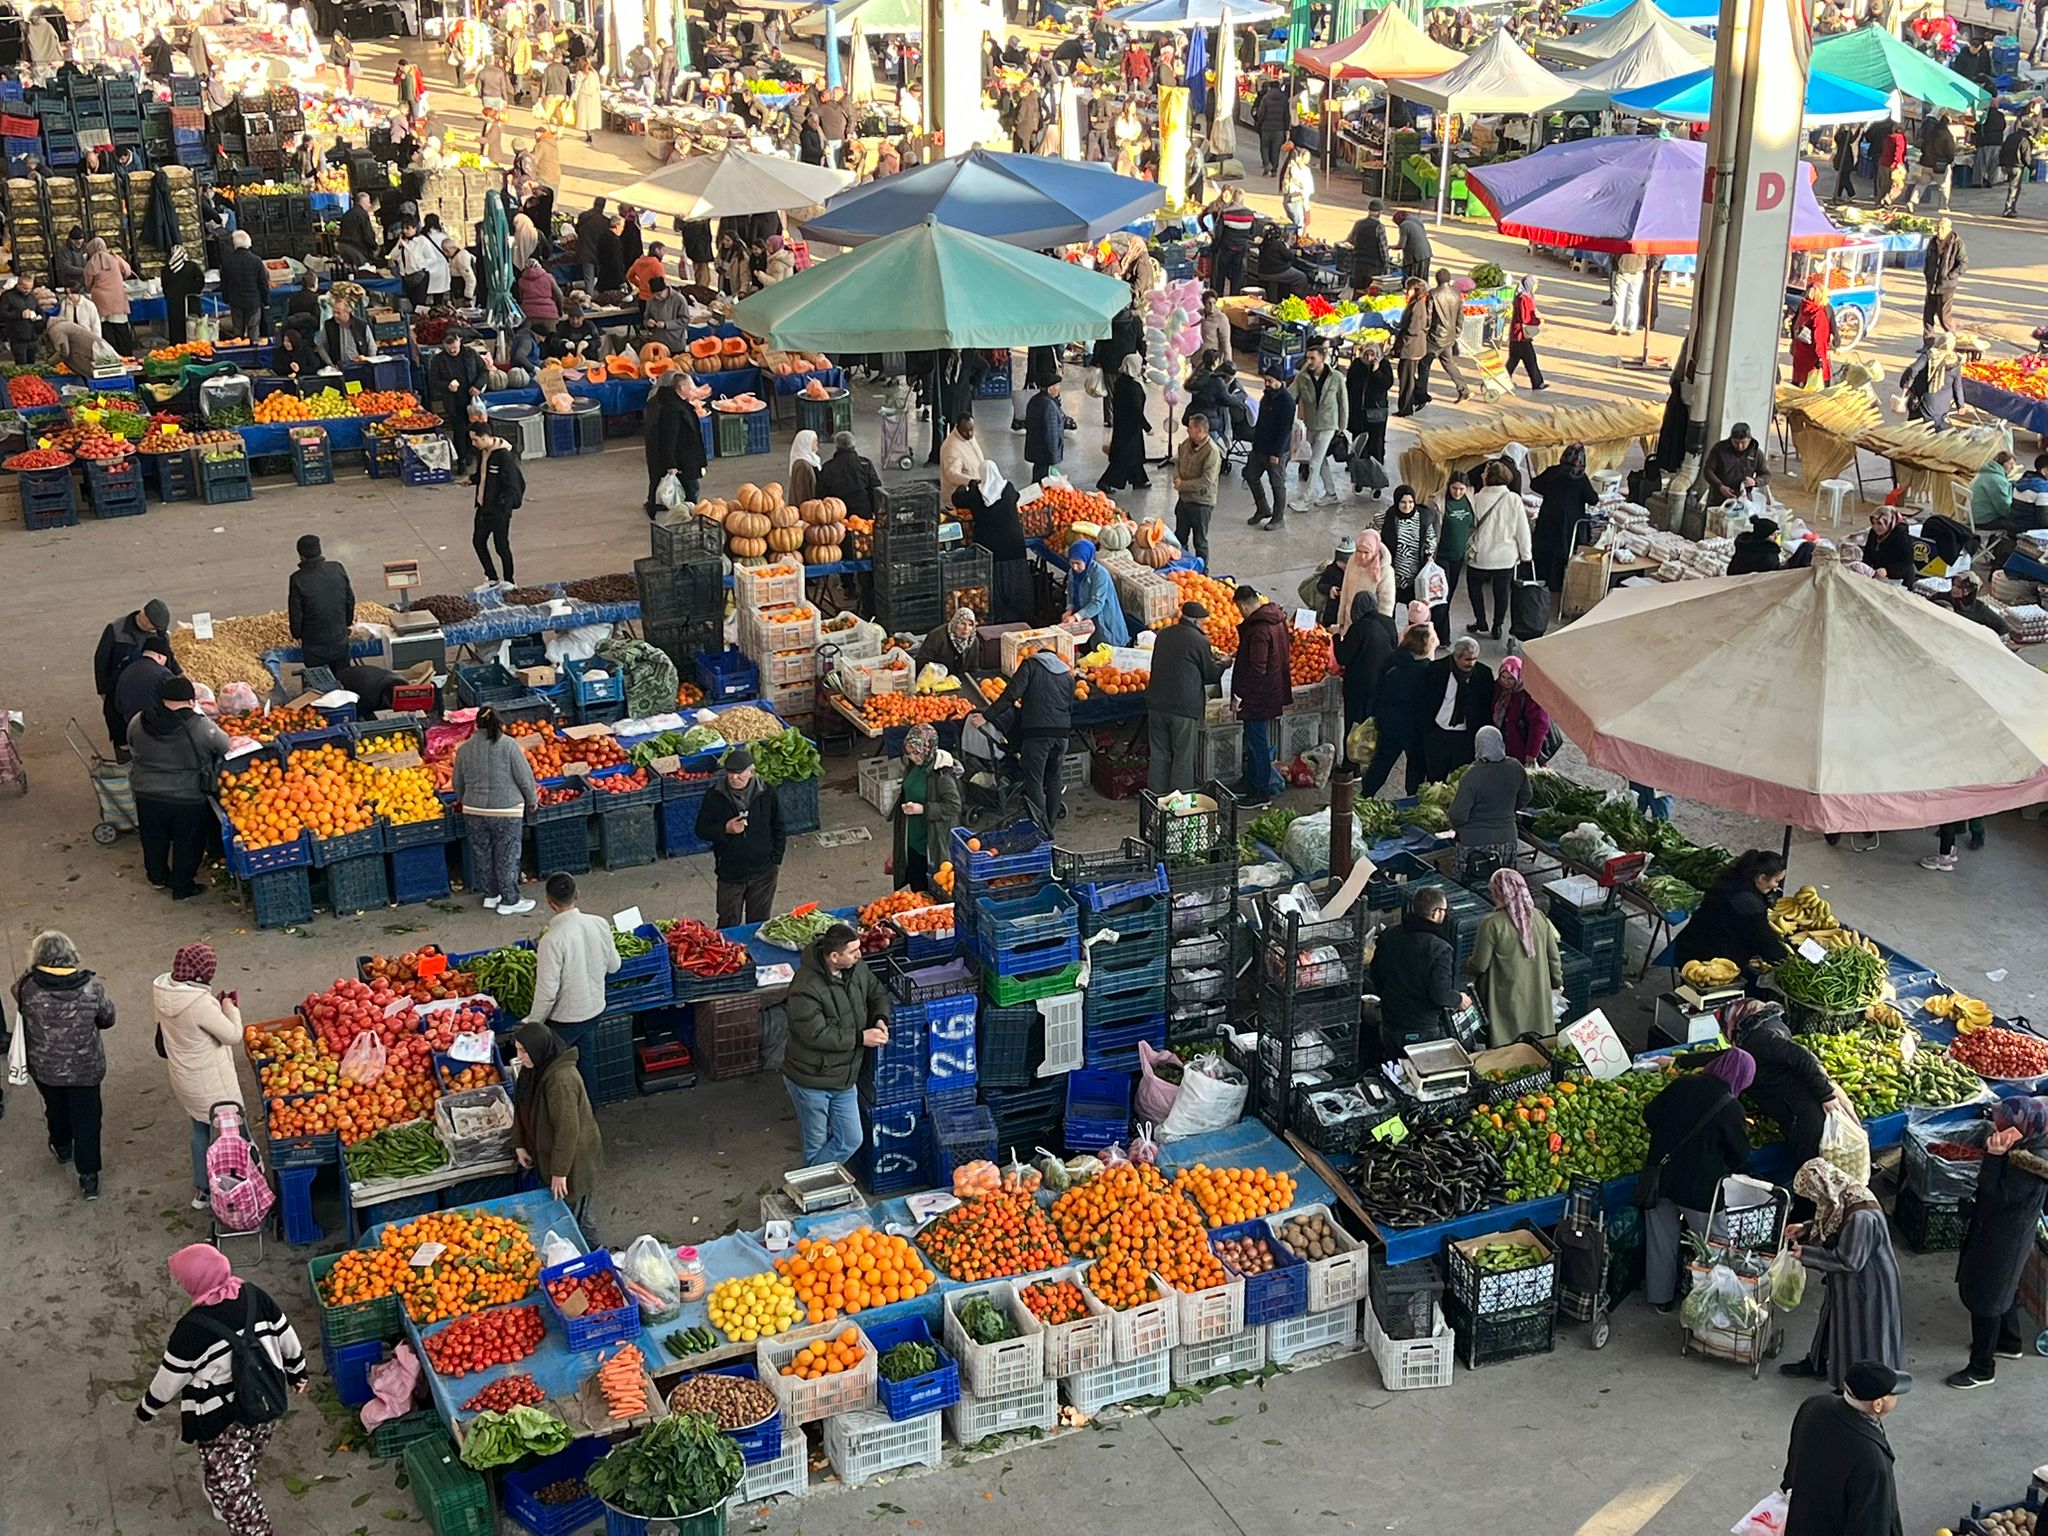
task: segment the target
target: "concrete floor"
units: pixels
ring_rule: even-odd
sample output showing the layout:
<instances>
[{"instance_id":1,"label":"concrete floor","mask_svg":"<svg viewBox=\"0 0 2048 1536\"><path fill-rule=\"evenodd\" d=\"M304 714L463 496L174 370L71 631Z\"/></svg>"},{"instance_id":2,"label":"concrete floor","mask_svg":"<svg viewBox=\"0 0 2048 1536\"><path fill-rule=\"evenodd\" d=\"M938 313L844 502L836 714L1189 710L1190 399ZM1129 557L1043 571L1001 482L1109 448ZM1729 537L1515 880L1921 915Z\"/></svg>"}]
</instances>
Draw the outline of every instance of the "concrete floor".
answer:
<instances>
[{"instance_id":1,"label":"concrete floor","mask_svg":"<svg viewBox=\"0 0 2048 1536\"><path fill-rule=\"evenodd\" d=\"M15 1092L0 1210L17 1307L6 1459L0 1461L0 1530L176 1534L210 1528L192 1455L130 1414L179 1305L161 1260L202 1231L185 1209L183 1125L149 1045L149 983L181 943L206 938L252 1019L280 1015L369 952L432 938L470 949L505 931L481 911L413 907L264 934L219 896L172 908L142 882L133 840L101 850L86 835L96 817L87 778L59 739L67 715L98 734L87 659L104 622L160 595L179 617L281 607L295 538L316 531L370 596L381 560L418 557L428 589L457 590L475 580L463 491L403 491L353 476L326 490L266 483L250 504L153 508L148 518L35 535L0 528L0 633L6 636L1 706L26 713L30 797L0 796L0 961L11 978L38 928L64 928L108 981L123 1015L108 1042L106 1198L91 1206L45 1157L34 1094ZM926 1530L1047 1531L1124 1520L1196 1534L1444 1529L1515 1506L1526 1530L1603 1536L1724 1531L1776 1478L1797 1385L1676 1358L1676 1325L1632 1304L1621 1312L1610 1352L1594 1356L1571 1329L1549 1359L1496 1368L1439 1393L1387 1395L1362 1354L1152 1417L1121 1420L880 1489L786 1505L747 1525L777 1531ZM1898 944L2005 1011L2030 1012L2044 976L2034 919L2042 887L2040 828L2008 815L1949 877L1915 868L1932 834L1894 834L1867 856L1802 840L1792 874L1821 886L1849 921ZM611 1170L596 1207L605 1234L716 1232L753 1220L754 1197L795 1152L794 1125L778 1083L762 1077L605 1110ZM1967 1340L1945 1256L1904 1257L1911 1365L1924 1384L1893 1420L1908 1531L1953 1524L1974 1499L2017 1498L2039 1451L2009 1430L2014 1410L2041 1405L2039 1363L2010 1364L1997 1391L1956 1398L1938 1388ZM622 569L645 550L640 455L629 439L593 459L535 464L515 537L523 577L565 578ZM326 1388L284 1427L263 1483L279 1530L345 1536L417 1516L391 1465L336 1450L356 1438ZM1634 347L1605 333L1604 289L1540 258L1558 405L1661 391L1661 381L1618 366ZM2022 345L2039 289L2039 223L1982 217L1983 194L1963 194L1958 220L1972 244L1963 321ZM1368 502L1297 513L1277 536L1246 532L1235 485L1217 519L1216 566L1284 594L1325 558L1335 535L1378 515ZM698 859L588 880L591 907L709 916L708 868ZM806 838L791 850L783 891L862 901L886 889L881 840L825 851ZM609 137L570 157L566 204L645 167L640 142ZM273 1247L253 1272L317 1341L302 1252ZM829 767L823 826L880 831L842 757ZM1081 793L1066 840L1105 847L1132 828L1130 810ZM1681 823L1731 846L1776 845L1778 830L1682 805ZM1529 258L1511 243L1463 225L1441 237L1455 267L1489 256L1522 270ZM1907 349L1918 279L1907 273L1878 349L1894 370ZM1016 463L1005 403L984 403L978 417L998 459ZM1348 227L1353 186L1321 203L1316 226ZM1900 729L1938 728L1939 701L1915 701ZM1093 478L1099 433L1082 430L1073 473ZM1631 998L1612 1009L1625 1033L1641 1029L1647 1007ZM750 472L714 464L707 489L724 492ZM1685 317L1682 301L1665 309L1665 356ZM1813 1326L1809 1315L1790 1322L1796 1348ZM370 48L363 79L389 77ZM1166 510L1158 488L1131 509Z\"/></svg>"}]
</instances>

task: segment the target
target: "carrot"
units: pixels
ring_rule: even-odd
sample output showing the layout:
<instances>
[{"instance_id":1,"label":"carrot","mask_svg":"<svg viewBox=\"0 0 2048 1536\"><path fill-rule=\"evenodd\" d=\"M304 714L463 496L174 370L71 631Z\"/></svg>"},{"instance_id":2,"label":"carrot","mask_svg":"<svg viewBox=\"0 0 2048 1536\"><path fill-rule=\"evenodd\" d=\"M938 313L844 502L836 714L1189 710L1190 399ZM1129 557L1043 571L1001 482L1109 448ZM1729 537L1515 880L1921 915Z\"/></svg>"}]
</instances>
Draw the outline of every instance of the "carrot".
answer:
<instances>
[{"instance_id":1,"label":"carrot","mask_svg":"<svg viewBox=\"0 0 2048 1536\"><path fill-rule=\"evenodd\" d=\"M636 1345L627 1344L602 1365L598 1373L598 1379L612 1418L632 1418L646 1411L646 1399L643 1386L645 1361L643 1354Z\"/></svg>"}]
</instances>

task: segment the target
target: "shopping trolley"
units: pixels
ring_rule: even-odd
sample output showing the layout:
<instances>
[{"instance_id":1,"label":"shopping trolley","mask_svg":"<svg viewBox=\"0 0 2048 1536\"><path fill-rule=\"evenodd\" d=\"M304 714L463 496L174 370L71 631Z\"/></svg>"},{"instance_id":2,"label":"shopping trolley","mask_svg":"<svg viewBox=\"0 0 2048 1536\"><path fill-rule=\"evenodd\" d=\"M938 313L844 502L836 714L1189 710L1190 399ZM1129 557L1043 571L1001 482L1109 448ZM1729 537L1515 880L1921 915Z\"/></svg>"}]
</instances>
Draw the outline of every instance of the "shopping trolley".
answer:
<instances>
[{"instance_id":1,"label":"shopping trolley","mask_svg":"<svg viewBox=\"0 0 2048 1536\"><path fill-rule=\"evenodd\" d=\"M911 446L914 394L905 379L895 376L884 389L882 403L878 411L881 428L881 461L903 471L913 467L914 457Z\"/></svg>"},{"instance_id":2,"label":"shopping trolley","mask_svg":"<svg viewBox=\"0 0 2048 1536\"><path fill-rule=\"evenodd\" d=\"M1568 1319L1590 1323L1589 1346L1603 1350L1610 1338L1608 1278L1610 1254L1602 1185L1598 1180L1574 1175L1567 1190L1566 1207L1553 1235L1558 1258L1558 1305L1560 1314Z\"/></svg>"},{"instance_id":3,"label":"shopping trolley","mask_svg":"<svg viewBox=\"0 0 2048 1536\"><path fill-rule=\"evenodd\" d=\"M93 828L91 834L93 841L103 846L112 846L122 833L138 831L134 799L127 766L101 756L74 716L65 727L65 740L87 770L97 796L101 819Z\"/></svg>"},{"instance_id":4,"label":"shopping trolley","mask_svg":"<svg viewBox=\"0 0 2048 1536\"><path fill-rule=\"evenodd\" d=\"M217 1248L224 1239L254 1237L257 1245L256 1261L262 1260L266 1219L276 1200L254 1147L243 1131L243 1108L233 1100L213 1103L209 1116L212 1129L206 1164L212 1221L210 1240Z\"/></svg>"},{"instance_id":5,"label":"shopping trolley","mask_svg":"<svg viewBox=\"0 0 2048 1536\"><path fill-rule=\"evenodd\" d=\"M1681 1334L1680 1351L1747 1365L1756 1379L1765 1360L1777 1356L1785 1339L1771 1295L1767 1271L1782 1245L1791 1197L1782 1187L1772 1187L1766 1200L1738 1208L1726 1204L1729 1182L1760 1188L1754 1182L1736 1177L1718 1184L1708 1214L1708 1232L1691 1240L1695 1256L1688 1266L1691 1287L1697 1290L1716 1268L1727 1267L1750 1302L1748 1323L1728 1326L1713 1322L1697 1328L1687 1324Z\"/></svg>"}]
</instances>

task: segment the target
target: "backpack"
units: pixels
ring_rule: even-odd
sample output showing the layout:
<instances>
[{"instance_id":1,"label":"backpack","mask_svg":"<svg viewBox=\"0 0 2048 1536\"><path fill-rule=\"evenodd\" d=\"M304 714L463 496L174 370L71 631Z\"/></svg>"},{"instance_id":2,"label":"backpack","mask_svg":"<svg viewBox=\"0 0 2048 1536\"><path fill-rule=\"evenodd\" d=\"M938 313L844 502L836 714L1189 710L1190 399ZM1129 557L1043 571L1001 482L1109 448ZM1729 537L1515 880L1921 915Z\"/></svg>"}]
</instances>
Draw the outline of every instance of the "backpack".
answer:
<instances>
[{"instance_id":1,"label":"backpack","mask_svg":"<svg viewBox=\"0 0 2048 1536\"><path fill-rule=\"evenodd\" d=\"M229 1329L210 1316L200 1314L195 1318L202 1326L227 1342L231 1360L231 1383L235 1398L234 1415L237 1422L254 1427L280 1420L287 1411L290 1390L283 1372L253 1337L255 1318L253 1295L244 1290L244 1318L240 1329Z\"/></svg>"}]
</instances>

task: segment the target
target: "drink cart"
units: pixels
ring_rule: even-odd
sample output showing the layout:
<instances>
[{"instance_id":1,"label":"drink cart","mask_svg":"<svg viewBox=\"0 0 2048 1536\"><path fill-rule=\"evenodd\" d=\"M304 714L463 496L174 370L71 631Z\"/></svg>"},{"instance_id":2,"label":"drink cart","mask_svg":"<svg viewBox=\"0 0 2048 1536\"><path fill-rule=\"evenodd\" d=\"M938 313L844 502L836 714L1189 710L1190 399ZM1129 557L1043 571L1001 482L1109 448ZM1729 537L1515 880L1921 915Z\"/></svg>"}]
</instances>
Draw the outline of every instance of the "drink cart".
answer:
<instances>
[{"instance_id":1,"label":"drink cart","mask_svg":"<svg viewBox=\"0 0 2048 1536\"><path fill-rule=\"evenodd\" d=\"M1884 245L1878 240L1863 238L1830 249L1792 252L1786 291L1786 310L1788 318L1803 301L1808 283L1817 275L1826 283L1833 323L1833 348L1852 348L1875 329L1880 315Z\"/></svg>"}]
</instances>

